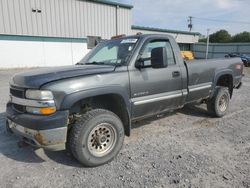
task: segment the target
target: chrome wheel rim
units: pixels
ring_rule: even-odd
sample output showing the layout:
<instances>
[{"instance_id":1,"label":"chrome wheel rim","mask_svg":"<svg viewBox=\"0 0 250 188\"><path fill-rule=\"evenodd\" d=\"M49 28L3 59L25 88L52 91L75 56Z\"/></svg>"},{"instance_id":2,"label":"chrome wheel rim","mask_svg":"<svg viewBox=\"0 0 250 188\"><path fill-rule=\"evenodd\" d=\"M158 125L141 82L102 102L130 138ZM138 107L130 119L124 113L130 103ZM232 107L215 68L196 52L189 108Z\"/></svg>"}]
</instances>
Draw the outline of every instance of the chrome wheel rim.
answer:
<instances>
[{"instance_id":1,"label":"chrome wheel rim","mask_svg":"<svg viewBox=\"0 0 250 188\"><path fill-rule=\"evenodd\" d=\"M117 135L116 131L111 124L107 123L101 123L92 129L89 135L88 140L88 148L91 154L97 157L102 157L106 155L111 152L115 145L117 139Z\"/></svg>"},{"instance_id":2,"label":"chrome wheel rim","mask_svg":"<svg viewBox=\"0 0 250 188\"><path fill-rule=\"evenodd\" d=\"M221 112L222 112L226 111L228 104L228 100L226 95L222 95L220 99L219 100L219 108Z\"/></svg>"}]
</instances>

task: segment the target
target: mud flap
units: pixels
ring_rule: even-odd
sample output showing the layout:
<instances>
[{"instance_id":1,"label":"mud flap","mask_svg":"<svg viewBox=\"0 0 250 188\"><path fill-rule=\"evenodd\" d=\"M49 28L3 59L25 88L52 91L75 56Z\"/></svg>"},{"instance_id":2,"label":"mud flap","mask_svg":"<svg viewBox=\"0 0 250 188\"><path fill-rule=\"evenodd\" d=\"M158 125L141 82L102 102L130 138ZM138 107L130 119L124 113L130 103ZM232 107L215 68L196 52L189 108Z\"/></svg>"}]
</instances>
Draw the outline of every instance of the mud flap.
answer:
<instances>
[{"instance_id":1,"label":"mud flap","mask_svg":"<svg viewBox=\"0 0 250 188\"><path fill-rule=\"evenodd\" d=\"M9 121L7 119L6 122L6 130L7 134L13 134L13 132L10 127L9 125Z\"/></svg>"}]
</instances>

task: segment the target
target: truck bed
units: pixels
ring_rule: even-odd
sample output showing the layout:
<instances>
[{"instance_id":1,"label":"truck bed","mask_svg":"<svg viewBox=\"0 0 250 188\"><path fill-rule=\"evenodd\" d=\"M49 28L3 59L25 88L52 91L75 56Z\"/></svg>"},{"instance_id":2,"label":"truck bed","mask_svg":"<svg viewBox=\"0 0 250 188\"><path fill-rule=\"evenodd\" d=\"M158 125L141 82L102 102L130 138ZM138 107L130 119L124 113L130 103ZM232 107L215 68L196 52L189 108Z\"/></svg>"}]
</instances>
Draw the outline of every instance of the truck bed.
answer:
<instances>
[{"instance_id":1,"label":"truck bed","mask_svg":"<svg viewBox=\"0 0 250 188\"><path fill-rule=\"evenodd\" d=\"M186 61L187 70L188 78L188 90L189 94L187 98L187 102L193 101L198 99L197 98L198 95L199 97L198 98L205 98L209 96L210 91L212 87L212 83L214 83L215 75L219 72L228 72L232 73L233 77L241 76L241 71L243 70L236 69L236 65L238 64L242 64L242 62L240 58L231 58L229 59L221 58L218 59L198 60ZM237 83L237 78L234 83L235 86Z\"/></svg>"}]
</instances>

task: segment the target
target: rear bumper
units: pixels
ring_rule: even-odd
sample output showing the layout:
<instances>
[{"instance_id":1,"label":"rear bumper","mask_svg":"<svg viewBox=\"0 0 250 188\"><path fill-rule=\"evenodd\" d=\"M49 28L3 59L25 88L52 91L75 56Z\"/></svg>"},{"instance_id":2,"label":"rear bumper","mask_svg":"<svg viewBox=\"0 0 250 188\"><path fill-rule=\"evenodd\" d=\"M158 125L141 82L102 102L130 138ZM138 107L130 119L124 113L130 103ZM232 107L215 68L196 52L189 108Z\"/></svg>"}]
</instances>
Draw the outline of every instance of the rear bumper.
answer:
<instances>
[{"instance_id":1,"label":"rear bumper","mask_svg":"<svg viewBox=\"0 0 250 188\"><path fill-rule=\"evenodd\" d=\"M52 115L48 116L43 116L28 114L24 114L18 113L12 109L11 104L7 104L6 117L7 115L7 125L13 133L19 136L24 139L24 141L33 146L42 148L50 150L61 150L65 149L66 140L67 136L67 131L68 111L59 111Z\"/></svg>"},{"instance_id":2,"label":"rear bumper","mask_svg":"<svg viewBox=\"0 0 250 188\"><path fill-rule=\"evenodd\" d=\"M242 79L243 75L238 75L240 76L235 76L234 78L234 82L233 85L234 83L234 88L239 89L241 87L242 83Z\"/></svg>"},{"instance_id":3,"label":"rear bumper","mask_svg":"<svg viewBox=\"0 0 250 188\"><path fill-rule=\"evenodd\" d=\"M235 87L236 89L240 89L242 85L242 82L241 82L236 86Z\"/></svg>"}]
</instances>

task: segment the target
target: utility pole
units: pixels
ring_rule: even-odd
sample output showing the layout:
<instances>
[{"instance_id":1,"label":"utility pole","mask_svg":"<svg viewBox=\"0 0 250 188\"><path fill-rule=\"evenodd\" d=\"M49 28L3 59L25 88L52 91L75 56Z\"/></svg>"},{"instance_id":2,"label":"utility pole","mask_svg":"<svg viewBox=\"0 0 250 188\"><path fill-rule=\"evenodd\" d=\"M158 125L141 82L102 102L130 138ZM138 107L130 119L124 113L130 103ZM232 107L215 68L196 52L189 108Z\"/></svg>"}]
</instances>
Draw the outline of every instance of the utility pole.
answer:
<instances>
[{"instance_id":1,"label":"utility pole","mask_svg":"<svg viewBox=\"0 0 250 188\"><path fill-rule=\"evenodd\" d=\"M117 36L119 32L118 31L118 12L120 7L119 6L118 4L116 7L116 36Z\"/></svg>"},{"instance_id":2,"label":"utility pole","mask_svg":"<svg viewBox=\"0 0 250 188\"><path fill-rule=\"evenodd\" d=\"M209 33L210 29L207 29L207 39L206 52L206 60L208 57L209 43Z\"/></svg>"},{"instance_id":3,"label":"utility pole","mask_svg":"<svg viewBox=\"0 0 250 188\"><path fill-rule=\"evenodd\" d=\"M192 21L193 17L191 16L189 16L188 19L188 26L190 33L192 31L193 25Z\"/></svg>"}]
</instances>

